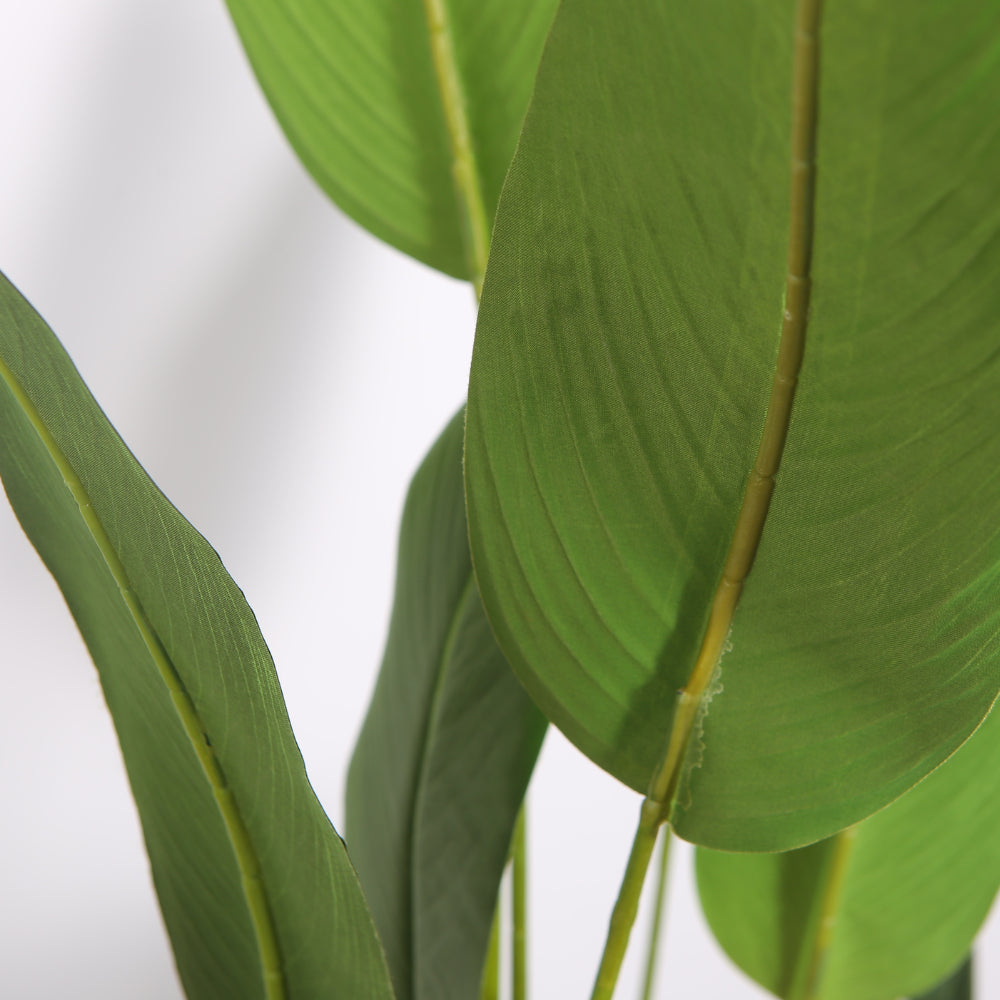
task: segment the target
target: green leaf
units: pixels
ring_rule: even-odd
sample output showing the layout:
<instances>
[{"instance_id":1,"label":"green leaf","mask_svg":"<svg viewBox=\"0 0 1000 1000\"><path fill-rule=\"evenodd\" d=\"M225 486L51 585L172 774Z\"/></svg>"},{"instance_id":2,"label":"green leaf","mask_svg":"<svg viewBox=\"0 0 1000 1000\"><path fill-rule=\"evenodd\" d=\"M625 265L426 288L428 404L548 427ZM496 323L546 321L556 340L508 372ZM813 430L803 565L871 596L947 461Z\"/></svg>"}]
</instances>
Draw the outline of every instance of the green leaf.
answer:
<instances>
[{"instance_id":1,"label":"green leaf","mask_svg":"<svg viewBox=\"0 0 1000 1000\"><path fill-rule=\"evenodd\" d=\"M806 844L862 819L909 788L955 750L984 718L1000 686L1000 209L997 193L1000 10L977 2L843 0L823 7L817 67L808 24L796 36L792 0L713 0L699 4L646 0L630 5L628 17L599 0L565 0L554 24L496 223L471 372L466 460L472 550L484 604L509 662L547 714L592 760L643 792L663 757L676 702L682 714L666 775L675 828L686 839L724 849L779 850ZM806 348L789 422L781 413L796 383L794 335L778 358L782 328L803 325ZM785 429L788 437L776 482L770 478ZM816 170L807 133L815 123ZM725 610L743 591L734 618ZM793 83L795 51L803 70Z\"/></svg>"},{"instance_id":2,"label":"green leaf","mask_svg":"<svg viewBox=\"0 0 1000 1000\"><path fill-rule=\"evenodd\" d=\"M697 857L698 886L706 918L725 952L750 976L781 997L817 1000L891 1000L924 992L954 970L968 952L1000 884L1000 716L994 711L974 736L941 767L883 811L833 838L787 854L728 854L699 849Z\"/></svg>"},{"instance_id":3,"label":"green leaf","mask_svg":"<svg viewBox=\"0 0 1000 1000\"><path fill-rule=\"evenodd\" d=\"M111 427L51 331L7 279L0 274L0 470L11 505L28 536L57 581L97 666L140 815L156 889L184 988L191 1000L230 997L246 1000L327 1000L330 996L390 1000L392 994L385 962L355 874L342 844L311 789L291 730L272 661L250 608L209 545L161 494Z\"/></svg>"},{"instance_id":4,"label":"green leaf","mask_svg":"<svg viewBox=\"0 0 1000 1000\"><path fill-rule=\"evenodd\" d=\"M499 884L518 811L544 735L546 721L518 683L497 646L481 606L469 557L462 482L463 410L450 422L413 478L403 516L394 607L381 674L350 767L347 794L347 840L385 946L398 1000L468 1000L478 993Z\"/></svg>"},{"instance_id":5,"label":"green leaf","mask_svg":"<svg viewBox=\"0 0 1000 1000\"><path fill-rule=\"evenodd\" d=\"M481 280L493 215L529 99L540 54L557 0L226 0L259 81L293 147L316 180L341 208L374 234L425 263L456 276Z\"/></svg>"},{"instance_id":6,"label":"green leaf","mask_svg":"<svg viewBox=\"0 0 1000 1000\"><path fill-rule=\"evenodd\" d=\"M972 1000L973 992L972 956L970 955L954 973L936 987L923 994L914 1000Z\"/></svg>"}]
</instances>

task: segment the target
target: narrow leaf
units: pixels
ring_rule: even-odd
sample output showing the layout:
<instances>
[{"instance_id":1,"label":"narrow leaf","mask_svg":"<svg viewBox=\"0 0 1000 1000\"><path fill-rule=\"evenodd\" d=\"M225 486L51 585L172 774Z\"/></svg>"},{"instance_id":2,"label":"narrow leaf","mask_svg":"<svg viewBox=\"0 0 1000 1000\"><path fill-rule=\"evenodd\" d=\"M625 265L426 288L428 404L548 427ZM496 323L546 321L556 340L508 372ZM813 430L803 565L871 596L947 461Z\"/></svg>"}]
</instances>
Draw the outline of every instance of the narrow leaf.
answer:
<instances>
[{"instance_id":1,"label":"narrow leaf","mask_svg":"<svg viewBox=\"0 0 1000 1000\"><path fill-rule=\"evenodd\" d=\"M0 274L0 470L8 497L26 533L57 581L97 666L137 803L159 900L185 990L192 1000L231 997L246 1000L324 1000L332 996L386 1000L393 997L384 960L354 870L308 782L271 660L251 610L212 549L155 487L112 428L51 331L5 277Z\"/></svg>"},{"instance_id":2,"label":"narrow leaf","mask_svg":"<svg viewBox=\"0 0 1000 1000\"><path fill-rule=\"evenodd\" d=\"M909 788L955 750L982 721L1000 686L1000 219L997 193L1000 11L994 4L849 0L820 6L812 0L638 0L626 16L599 0L564 0L554 24L496 223L471 372L466 459L471 541L484 604L507 658L546 714L593 760L641 792L658 772L677 833L700 844L734 850L779 850L807 844L864 818Z\"/></svg>"},{"instance_id":3,"label":"narrow leaf","mask_svg":"<svg viewBox=\"0 0 1000 1000\"><path fill-rule=\"evenodd\" d=\"M485 263L489 228L531 91L541 49L556 4L553 0L226 0L259 81L291 143L320 185L346 212L380 238L446 273L479 281Z\"/></svg>"},{"instance_id":4,"label":"narrow leaf","mask_svg":"<svg viewBox=\"0 0 1000 1000\"><path fill-rule=\"evenodd\" d=\"M347 794L347 839L385 947L398 1000L467 1000L479 991L498 890L515 822L545 730L545 720L518 683L494 641L474 583L468 548L462 481L463 411L444 430L413 479L403 515L394 606L386 651L373 699L350 767Z\"/></svg>"},{"instance_id":5,"label":"narrow leaf","mask_svg":"<svg viewBox=\"0 0 1000 1000\"><path fill-rule=\"evenodd\" d=\"M1000 884L1000 716L994 711L973 737L942 766L890 806L838 837L786 854L727 854L700 849L697 855L698 886L706 917L721 945L737 965L776 995L824 1000L890 1000L923 992L950 973L968 952ZM840 871L829 861L840 850ZM810 986L808 992L796 992L796 982Z\"/></svg>"}]
</instances>

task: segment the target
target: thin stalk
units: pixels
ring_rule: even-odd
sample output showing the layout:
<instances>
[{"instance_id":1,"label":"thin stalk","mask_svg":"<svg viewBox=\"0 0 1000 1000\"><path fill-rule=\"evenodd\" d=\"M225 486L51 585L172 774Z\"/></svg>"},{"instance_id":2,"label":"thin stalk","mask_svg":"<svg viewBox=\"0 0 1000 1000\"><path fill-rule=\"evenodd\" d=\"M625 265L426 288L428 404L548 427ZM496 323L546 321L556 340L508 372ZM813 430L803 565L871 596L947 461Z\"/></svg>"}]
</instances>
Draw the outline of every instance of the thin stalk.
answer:
<instances>
[{"instance_id":1,"label":"thin stalk","mask_svg":"<svg viewBox=\"0 0 1000 1000\"><path fill-rule=\"evenodd\" d=\"M669 826L664 826L660 834L657 885L648 949L642 1000L652 1000L659 946L662 934L663 917L669 868L671 833Z\"/></svg>"},{"instance_id":2,"label":"thin stalk","mask_svg":"<svg viewBox=\"0 0 1000 1000\"><path fill-rule=\"evenodd\" d=\"M500 971L499 952L501 894L498 892L497 904L494 913L481 983L480 1000L499 1000L499 977Z\"/></svg>"},{"instance_id":3,"label":"thin stalk","mask_svg":"<svg viewBox=\"0 0 1000 1000\"><path fill-rule=\"evenodd\" d=\"M591 1000L611 1000L659 824L669 820L677 794L690 741L705 695L719 663L739 600L762 536L790 424L791 412L804 352L811 285L811 264L814 230L819 64L819 34L822 0L796 0L791 97L790 208L784 303L776 366L757 453L747 483L718 586L714 594L699 653L686 684L678 691L668 742L643 803L641 818L614 913Z\"/></svg>"},{"instance_id":4,"label":"thin stalk","mask_svg":"<svg viewBox=\"0 0 1000 1000\"><path fill-rule=\"evenodd\" d=\"M513 834L512 857L512 1000L527 1000L527 902L526 898L527 880L526 817L526 804L523 804L518 816Z\"/></svg>"},{"instance_id":5,"label":"thin stalk","mask_svg":"<svg viewBox=\"0 0 1000 1000\"><path fill-rule=\"evenodd\" d=\"M643 886L661 822L659 805L647 799L642 804L638 828L633 842L619 894L612 912L607 939L590 1000L611 1000L634 923Z\"/></svg>"}]
</instances>

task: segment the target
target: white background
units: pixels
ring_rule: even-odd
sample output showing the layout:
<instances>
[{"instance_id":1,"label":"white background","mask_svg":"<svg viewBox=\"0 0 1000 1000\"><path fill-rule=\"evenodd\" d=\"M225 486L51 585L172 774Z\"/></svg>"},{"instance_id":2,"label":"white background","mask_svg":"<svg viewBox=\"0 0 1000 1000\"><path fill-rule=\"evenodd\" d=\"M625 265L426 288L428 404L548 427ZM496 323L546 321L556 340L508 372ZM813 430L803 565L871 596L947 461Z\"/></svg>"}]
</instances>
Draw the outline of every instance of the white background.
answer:
<instances>
[{"instance_id":1,"label":"white background","mask_svg":"<svg viewBox=\"0 0 1000 1000\"><path fill-rule=\"evenodd\" d=\"M299 167L255 84L221 0L4 0L0 7L0 265L53 326L111 419L164 492L214 545L254 609L274 655L295 730L317 793L340 829L345 769L380 659L391 594L396 531L406 484L425 451L464 397L474 324L471 287L440 276L373 240L335 209ZM25 1000L76 998L167 1000L181 995L150 882L139 827L97 677L56 589L4 505L0 517L0 995ZM550 733L530 795L532 983L535 1000L586 998L635 822L639 798L590 765L556 733ZM673 1000L765 996L732 968L705 931L692 889L689 851L676 849L659 996ZM642 930L617 995L636 998ZM984 948L979 980L1000 996L999 965Z\"/></svg>"}]
</instances>

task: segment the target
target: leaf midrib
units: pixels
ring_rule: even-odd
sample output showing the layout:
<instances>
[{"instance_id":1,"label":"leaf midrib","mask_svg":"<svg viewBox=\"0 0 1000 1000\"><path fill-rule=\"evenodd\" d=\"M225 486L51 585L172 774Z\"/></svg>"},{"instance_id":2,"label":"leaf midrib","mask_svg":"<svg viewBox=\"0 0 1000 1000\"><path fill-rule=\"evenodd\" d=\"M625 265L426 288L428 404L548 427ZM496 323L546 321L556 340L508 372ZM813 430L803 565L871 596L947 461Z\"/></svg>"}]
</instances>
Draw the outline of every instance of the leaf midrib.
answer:
<instances>
[{"instance_id":1,"label":"leaf midrib","mask_svg":"<svg viewBox=\"0 0 1000 1000\"><path fill-rule=\"evenodd\" d=\"M258 947L266 1000L286 1000L287 993L274 924L261 877L258 857L246 825L194 703L132 587L126 570L94 509L85 486L29 396L10 367L0 357L0 377L36 433L78 507L82 519L117 585L124 604L166 687L179 720L211 788L233 850Z\"/></svg>"},{"instance_id":2,"label":"leaf midrib","mask_svg":"<svg viewBox=\"0 0 1000 1000\"><path fill-rule=\"evenodd\" d=\"M841 905L846 874L858 832L856 825L842 831L831 839L827 848L828 853L815 889L812 906L802 944L793 969L787 1000L813 1000L820 995L825 964L836 926L836 919Z\"/></svg>"},{"instance_id":3,"label":"leaf midrib","mask_svg":"<svg viewBox=\"0 0 1000 1000\"><path fill-rule=\"evenodd\" d=\"M713 595L708 620L699 652L687 682L678 694L667 746L662 760L652 778L647 798L659 807L662 819L669 819L681 783L690 744L731 629L733 617L762 536L788 432L797 381L802 362L808 318L814 224L816 136L818 117L819 35L822 0L796 0L793 51L789 234L783 312L776 366L757 453L746 486L719 582Z\"/></svg>"},{"instance_id":4,"label":"leaf midrib","mask_svg":"<svg viewBox=\"0 0 1000 1000\"><path fill-rule=\"evenodd\" d=\"M453 177L459 213L465 224L464 238L469 274L478 298L481 293L490 246L490 224L482 194L482 185L472 141L467 112L467 102L456 58L446 0L422 0L428 31L432 60L442 103L451 149Z\"/></svg>"}]
</instances>

